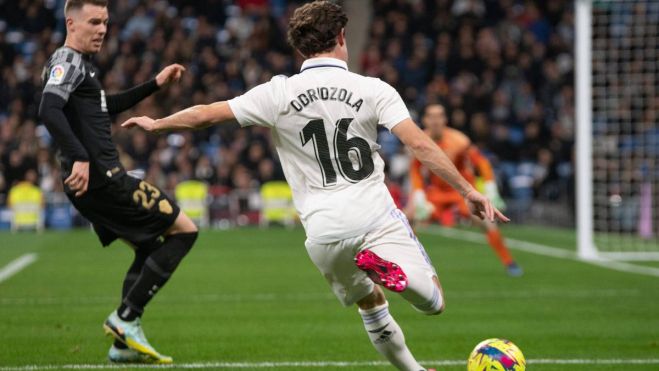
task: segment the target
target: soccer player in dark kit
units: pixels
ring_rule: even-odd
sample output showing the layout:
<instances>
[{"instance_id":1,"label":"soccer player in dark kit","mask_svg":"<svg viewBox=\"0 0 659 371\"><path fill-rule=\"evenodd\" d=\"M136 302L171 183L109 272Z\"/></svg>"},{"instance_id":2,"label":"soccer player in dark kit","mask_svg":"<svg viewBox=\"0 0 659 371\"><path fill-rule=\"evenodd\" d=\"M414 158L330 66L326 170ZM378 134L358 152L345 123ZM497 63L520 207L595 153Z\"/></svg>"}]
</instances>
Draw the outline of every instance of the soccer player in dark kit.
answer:
<instances>
[{"instance_id":1,"label":"soccer player in dark kit","mask_svg":"<svg viewBox=\"0 0 659 371\"><path fill-rule=\"evenodd\" d=\"M116 338L107 355L112 362L172 363L172 358L162 355L149 344L141 327L140 320L147 303L168 280L197 238L198 228L163 191L150 184L127 174L119 160L117 149L111 139L111 115L126 110L158 90L179 79L185 68L176 64L167 66L152 80L115 95L106 94L99 80L98 71L92 63L92 55L100 51L107 29L108 17L107 0L66 0L65 11L67 36L64 45L55 51L48 61L43 73L44 86L39 114L58 146L66 194L78 211L90 221L103 247L120 238L135 250L135 258L124 278L121 304L108 317L103 326L106 332Z\"/></svg>"}]
</instances>

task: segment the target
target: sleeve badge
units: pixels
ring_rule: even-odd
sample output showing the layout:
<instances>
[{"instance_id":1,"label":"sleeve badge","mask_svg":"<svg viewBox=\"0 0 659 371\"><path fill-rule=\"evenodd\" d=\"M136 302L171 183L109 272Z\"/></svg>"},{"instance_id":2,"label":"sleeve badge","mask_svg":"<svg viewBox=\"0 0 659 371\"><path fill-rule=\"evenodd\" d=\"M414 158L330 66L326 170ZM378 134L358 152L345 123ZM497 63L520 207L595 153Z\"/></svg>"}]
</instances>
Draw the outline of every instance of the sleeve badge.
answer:
<instances>
[{"instance_id":1,"label":"sleeve badge","mask_svg":"<svg viewBox=\"0 0 659 371\"><path fill-rule=\"evenodd\" d=\"M55 65L51 70L49 76L49 80L48 78L47 84L56 85L58 85L62 83L64 79L65 75L65 70L64 66L60 65Z\"/></svg>"}]
</instances>

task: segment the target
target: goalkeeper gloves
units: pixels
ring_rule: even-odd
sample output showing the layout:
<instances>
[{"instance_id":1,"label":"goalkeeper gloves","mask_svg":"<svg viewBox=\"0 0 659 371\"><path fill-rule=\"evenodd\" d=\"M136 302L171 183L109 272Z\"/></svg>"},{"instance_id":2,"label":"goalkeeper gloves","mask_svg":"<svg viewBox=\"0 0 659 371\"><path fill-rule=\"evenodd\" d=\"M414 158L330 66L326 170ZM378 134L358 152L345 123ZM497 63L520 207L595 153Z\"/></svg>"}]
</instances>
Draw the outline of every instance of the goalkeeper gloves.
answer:
<instances>
[{"instance_id":1,"label":"goalkeeper gloves","mask_svg":"<svg viewBox=\"0 0 659 371\"><path fill-rule=\"evenodd\" d=\"M418 190L413 193L412 201L414 206L414 213L413 217L415 221L425 221L431 216L435 209L433 204L428 201L425 194L424 190Z\"/></svg>"},{"instance_id":2,"label":"goalkeeper gloves","mask_svg":"<svg viewBox=\"0 0 659 371\"><path fill-rule=\"evenodd\" d=\"M505 210L506 206L504 201L499 194L497 186L495 181L490 180L484 183L484 193L486 197L490 200L494 207L495 207L501 211Z\"/></svg>"}]
</instances>

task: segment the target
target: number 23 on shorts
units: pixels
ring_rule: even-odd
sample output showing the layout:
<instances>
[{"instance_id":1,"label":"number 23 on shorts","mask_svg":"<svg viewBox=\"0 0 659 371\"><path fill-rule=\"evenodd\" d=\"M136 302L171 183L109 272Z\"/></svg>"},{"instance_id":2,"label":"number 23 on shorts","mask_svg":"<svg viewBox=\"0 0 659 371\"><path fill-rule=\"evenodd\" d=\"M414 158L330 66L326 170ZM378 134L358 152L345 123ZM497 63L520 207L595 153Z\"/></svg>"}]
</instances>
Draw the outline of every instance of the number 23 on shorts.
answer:
<instances>
[{"instance_id":1,"label":"number 23 on shorts","mask_svg":"<svg viewBox=\"0 0 659 371\"><path fill-rule=\"evenodd\" d=\"M158 198L161 196L161 192L159 189L144 181L140 181L138 189L134 191L132 197L134 202L146 209L151 210L156 203ZM159 211L165 214L172 214L172 207L167 199L164 199L159 202Z\"/></svg>"}]
</instances>

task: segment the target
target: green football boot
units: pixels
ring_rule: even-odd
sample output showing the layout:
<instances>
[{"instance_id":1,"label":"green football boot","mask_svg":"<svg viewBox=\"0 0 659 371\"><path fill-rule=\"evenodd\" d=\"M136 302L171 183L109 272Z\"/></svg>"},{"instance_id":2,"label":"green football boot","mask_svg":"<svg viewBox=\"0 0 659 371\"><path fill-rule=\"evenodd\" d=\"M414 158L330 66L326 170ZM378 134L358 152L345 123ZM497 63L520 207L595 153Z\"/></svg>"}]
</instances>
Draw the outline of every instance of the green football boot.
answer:
<instances>
[{"instance_id":1,"label":"green football boot","mask_svg":"<svg viewBox=\"0 0 659 371\"><path fill-rule=\"evenodd\" d=\"M150 357L152 359L151 363L168 364L173 363L173 358L163 355L158 352L150 345L143 332L140 322L140 318L130 321L125 321L119 318L115 310L109 316L103 325L106 334L111 336L128 346L128 348L142 355ZM114 346L110 349L110 353L114 353L120 359L119 352L113 352L113 348L122 351ZM121 353L128 358L128 352L122 352Z\"/></svg>"},{"instance_id":2,"label":"green football boot","mask_svg":"<svg viewBox=\"0 0 659 371\"><path fill-rule=\"evenodd\" d=\"M129 348L117 348L116 346L112 345L108 353L108 360L112 363L133 363L156 364L160 362L149 355L143 354Z\"/></svg>"}]
</instances>

